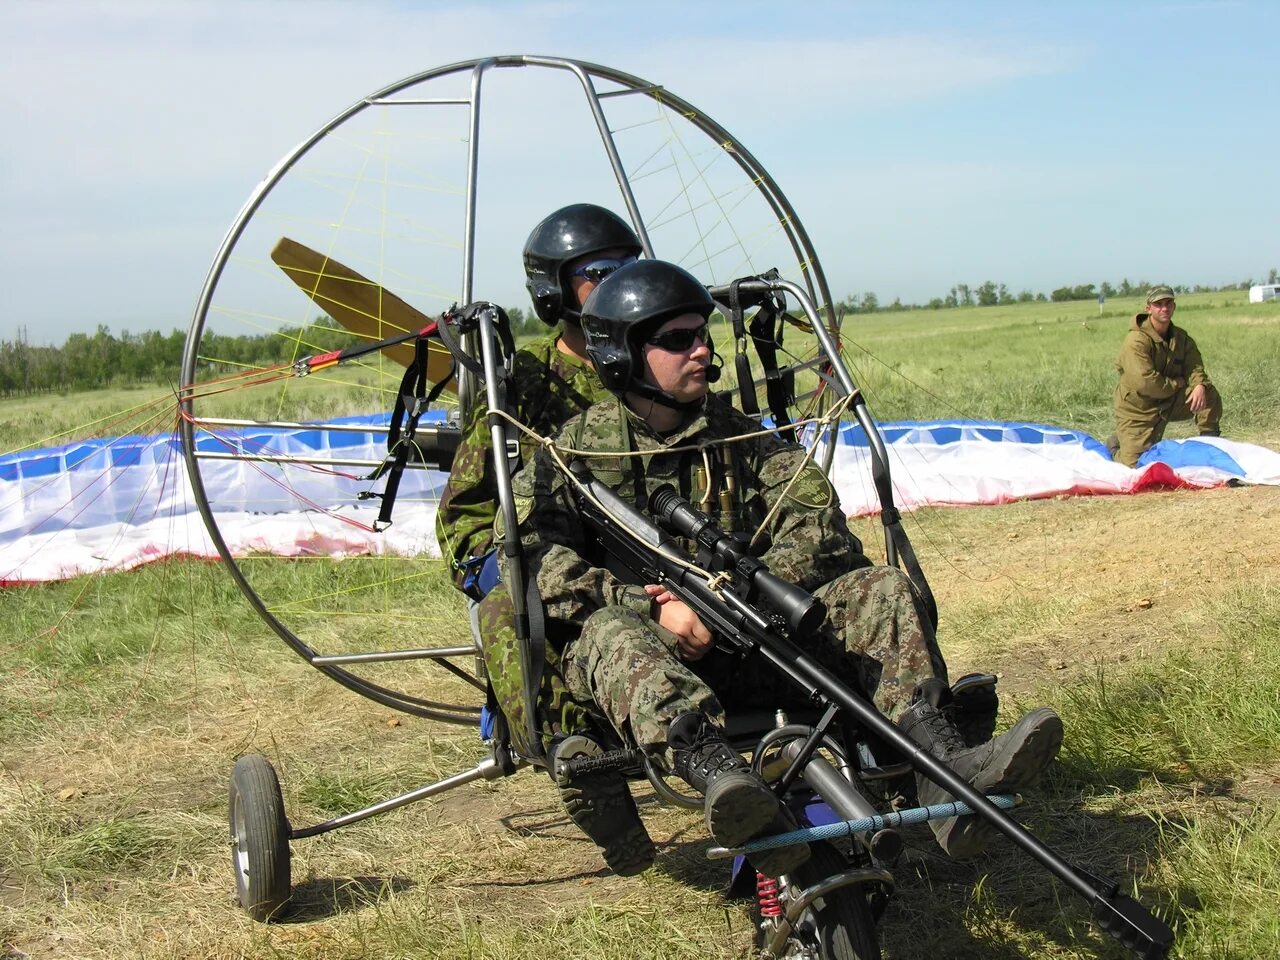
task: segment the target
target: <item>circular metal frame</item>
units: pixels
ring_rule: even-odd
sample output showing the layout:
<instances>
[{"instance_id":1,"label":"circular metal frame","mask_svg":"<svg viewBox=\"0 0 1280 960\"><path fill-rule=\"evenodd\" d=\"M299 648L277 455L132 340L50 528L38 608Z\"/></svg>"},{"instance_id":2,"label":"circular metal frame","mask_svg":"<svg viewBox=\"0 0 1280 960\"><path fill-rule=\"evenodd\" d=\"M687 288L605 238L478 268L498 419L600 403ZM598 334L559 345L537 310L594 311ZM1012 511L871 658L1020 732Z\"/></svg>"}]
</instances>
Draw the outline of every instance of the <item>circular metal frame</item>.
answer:
<instances>
[{"instance_id":1,"label":"circular metal frame","mask_svg":"<svg viewBox=\"0 0 1280 960\"><path fill-rule=\"evenodd\" d=\"M226 234L208 272L198 300L183 354L180 435L194 497L212 540L235 581L261 619L298 655L342 685L381 704L409 713L450 722L474 723L479 707L444 704L412 696L367 679L347 668L357 658L327 657L312 648L263 601L227 545L210 504L196 444L198 422L190 393L197 383L201 343L214 294L240 239L263 203L301 159L342 124L374 105L402 102L391 99L408 88L451 75L471 74L471 121L460 302L471 302L476 221L476 174L481 81L486 72L497 69L534 67L568 71L580 81L592 110L624 202L648 254L653 255L649 235L604 116L600 99L620 92L596 93L597 81L617 85L621 91L645 96L676 112L723 150L755 187L776 218L803 273L802 281L811 301L819 305L829 330L838 334L837 321L822 268L801 221L773 179L748 150L705 113L660 86L626 73L588 62L537 56L519 55L467 60L415 74L365 96L329 121L277 163L248 199ZM463 372L458 379L458 393L464 412L475 395L475 383ZM452 655L476 651L452 649Z\"/></svg>"}]
</instances>

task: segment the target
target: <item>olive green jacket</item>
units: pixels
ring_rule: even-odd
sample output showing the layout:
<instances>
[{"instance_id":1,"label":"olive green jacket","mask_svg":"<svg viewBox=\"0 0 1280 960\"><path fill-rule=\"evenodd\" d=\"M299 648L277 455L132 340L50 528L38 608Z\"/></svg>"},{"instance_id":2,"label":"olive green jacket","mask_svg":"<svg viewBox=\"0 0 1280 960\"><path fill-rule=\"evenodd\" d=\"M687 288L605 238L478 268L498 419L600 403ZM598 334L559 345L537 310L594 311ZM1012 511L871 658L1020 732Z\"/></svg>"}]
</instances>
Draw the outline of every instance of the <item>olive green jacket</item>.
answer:
<instances>
[{"instance_id":1,"label":"olive green jacket","mask_svg":"<svg viewBox=\"0 0 1280 960\"><path fill-rule=\"evenodd\" d=\"M1201 384L1211 384L1195 340L1184 330L1171 323L1168 339L1162 337L1148 325L1149 313L1139 313L1134 318L1115 363L1119 377L1114 396L1114 409L1117 420L1146 420L1159 415L1174 405L1185 390Z\"/></svg>"}]
</instances>

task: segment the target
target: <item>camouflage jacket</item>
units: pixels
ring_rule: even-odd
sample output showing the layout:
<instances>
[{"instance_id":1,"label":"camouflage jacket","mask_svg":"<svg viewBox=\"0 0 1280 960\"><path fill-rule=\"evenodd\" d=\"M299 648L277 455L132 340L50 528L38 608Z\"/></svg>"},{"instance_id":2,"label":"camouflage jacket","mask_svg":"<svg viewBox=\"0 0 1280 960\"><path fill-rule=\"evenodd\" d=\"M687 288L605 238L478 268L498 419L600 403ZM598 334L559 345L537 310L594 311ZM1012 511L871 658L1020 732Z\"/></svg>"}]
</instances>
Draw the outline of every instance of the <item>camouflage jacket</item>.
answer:
<instances>
[{"instance_id":1,"label":"camouflage jacket","mask_svg":"<svg viewBox=\"0 0 1280 960\"><path fill-rule=\"evenodd\" d=\"M1119 418L1146 419L1173 405L1182 394L1176 381L1182 379L1188 388L1210 383L1197 345L1186 331L1171 323L1167 340L1155 332L1147 322L1149 314L1141 313L1134 317L1116 361L1116 367L1119 377L1114 397L1115 412Z\"/></svg>"},{"instance_id":2,"label":"camouflage jacket","mask_svg":"<svg viewBox=\"0 0 1280 960\"><path fill-rule=\"evenodd\" d=\"M492 527L497 513L497 487L483 393L463 424L461 440L437 514L436 531L443 557L452 561L456 584L462 586L462 562L486 554L494 543ZM561 424L599 399L610 396L589 365L556 349L557 333L550 333L517 350L513 360L512 394L509 398L509 413L540 435L552 434ZM528 462L533 446L524 436L520 437L522 462Z\"/></svg>"},{"instance_id":3,"label":"camouflage jacket","mask_svg":"<svg viewBox=\"0 0 1280 960\"><path fill-rule=\"evenodd\" d=\"M727 532L753 533L780 497L784 503L765 532L771 545L760 559L777 575L811 591L854 568L870 565L857 538L849 530L831 482L819 466L809 464L787 488L804 459L804 450L771 434L725 444L716 441L760 431L758 424L715 397L709 397L703 411L675 434L659 437L617 399L604 400L564 425L559 444L583 451L634 451L626 458L585 457L596 477L637 505L662 483L671 482L681 494L712 515ZM536 580L546 610L548 642L558 647L575 637L585 617L601 607L620 603L647 615L650 601L640 588L611 574L581 521L575 494L546 451L539 451L533 463L519 473L513 483L528 568Z\"/></svg>"}]
</instances>

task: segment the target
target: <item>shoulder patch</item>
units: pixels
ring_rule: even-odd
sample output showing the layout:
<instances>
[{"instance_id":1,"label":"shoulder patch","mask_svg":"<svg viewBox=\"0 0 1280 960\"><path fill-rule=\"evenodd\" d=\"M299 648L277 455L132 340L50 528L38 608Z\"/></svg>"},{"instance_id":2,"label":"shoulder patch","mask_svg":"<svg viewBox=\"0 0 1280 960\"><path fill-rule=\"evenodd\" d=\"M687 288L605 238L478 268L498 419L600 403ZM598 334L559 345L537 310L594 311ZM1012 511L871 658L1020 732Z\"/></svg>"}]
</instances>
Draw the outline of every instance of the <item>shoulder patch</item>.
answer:
<instances>
[{"instance_id":1,"label":"shoulder patch","mask_svg":"<svg viewBox=\"0 0 1280 960\"><path fill-rule=\"evenodd\" d=\"M826 473L819 467L810 463L800 473L787 492L788 498L804 506L819 509L829 507L834 502L834 490Z\"/></svg>"},{"instance_id":2,"label":"shoulder patch","mask_svg":"<svg viewBox=\"0 0 1280 960\"><path fill-rule=\"evenodd\" d=\"M533 496L522 496L516 493L513 497L518 528L522 526L532 513L534 502ZM505 523L505 515L500 509L495 517L494 526L495 541L500 541L504 539L506 534Z\"/></svg>"}]
</instances>

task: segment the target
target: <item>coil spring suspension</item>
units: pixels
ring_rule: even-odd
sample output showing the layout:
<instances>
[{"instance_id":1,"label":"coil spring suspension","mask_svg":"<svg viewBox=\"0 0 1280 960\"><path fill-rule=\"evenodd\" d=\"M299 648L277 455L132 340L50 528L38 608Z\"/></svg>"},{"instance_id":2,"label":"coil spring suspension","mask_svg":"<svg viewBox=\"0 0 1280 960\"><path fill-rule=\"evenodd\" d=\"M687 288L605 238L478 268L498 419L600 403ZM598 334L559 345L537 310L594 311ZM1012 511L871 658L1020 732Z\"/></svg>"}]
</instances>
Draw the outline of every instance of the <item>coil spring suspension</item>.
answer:
<instances>
[{"instance_id":1,"label":"coil spring suspension","mask_svg":"<svg viewBox=\"0 0 1280 960\"><path fill-rule=\"evenodd\" d=\"M779 883L777 879L768 877L761 873L757 873L756 879L757 897L761 918L776 918L781 916L783 912L782 902L779 898Z\"/></svg>"}]
</instances>

